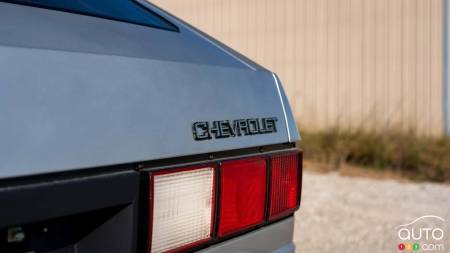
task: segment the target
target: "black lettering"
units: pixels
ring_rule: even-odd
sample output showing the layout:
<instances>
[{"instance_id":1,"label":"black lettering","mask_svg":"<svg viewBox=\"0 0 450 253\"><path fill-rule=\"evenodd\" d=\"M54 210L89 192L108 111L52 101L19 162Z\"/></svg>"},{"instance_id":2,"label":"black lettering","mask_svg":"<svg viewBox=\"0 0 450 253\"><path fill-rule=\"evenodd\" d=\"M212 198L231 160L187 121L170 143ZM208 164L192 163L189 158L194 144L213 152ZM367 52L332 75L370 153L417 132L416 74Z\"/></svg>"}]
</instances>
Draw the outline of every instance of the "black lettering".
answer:
<instances>
[{"instance_id":1,"label":"black lettering","mask_svg":"<svg viewBox=\"0 0 450 253\"><path fill-rule=\"evenodd\" d=\"M247 122L248 127L249 131L250 136L251 135L254 135L259 133L259 123L257 119L248 119Z\"/></svg>"},{"instance_id":2,"label":"black lettering","mask_svg":"<svg viewBox=\"0 0 450 253\"><path fill-rule=\"evenodd\" d=\"M270 118L264 118L242 119L235 120L231 122L227 120L208 122L197 122L193 123L192 128L194 139L198 141L211 139L216 138L218 139L223 138L229 138L231 137L253 135L260 134L273 133L277 132L276 122L279 120L275 117Z\"/></svg>"},{"instance_id":3,"label":"black lettering","mask_svg":"<svg viewBox=\"0 0 450 253\"><path fill-rule=\"evenodd\" d=\"M262 121L262 126L261 133L273 133L277 132L276 128L276 124L277 118L263 118Z\"/></svg>"},{"instance_id":4,"label":"black lettering","mask_svg":"<svg viewBox=\"0 0 450 253\"><path fill-rule=\"evenodd\" d=\"M221 132L223 137L233 137L235 136L234 131L229 121L227 120L225 121L221 121L219 125L220 125Z\"/></svg>"},{"instance_id":5,"label":"black lettering","mask_svg":"<svg viewBox=\"0 0 450 253\"><path fill-rule=\"evenodd\" d=\"M209 123L207 122L195 122L193 125L193 131L194 139L198 141L211 139L212 138L209 130Z\"/></svg>"},{"instance_id":6,"label":"black lettering","mask_svg":"<svg viewBox=\"0 0 450 253\"><path fill-rule=\"evenodd\" d=\"M212 126L210 130L211 134L213 134L215 138L222 138L221 133L221 131L220 126L218 121L213 121L212 124Z\"/></svg>"},{"instance_id":7,"label":"black lettering","mask_svg":"<svg viewBox=\"0 0 450 253\"><path fill-rule=\"evenodd\" d=\"M247 121L243 119L238 119L240 120L234 120L233 126L234 130L235 136L249 135L249 131Z\"/></svg>"}]
</instances>

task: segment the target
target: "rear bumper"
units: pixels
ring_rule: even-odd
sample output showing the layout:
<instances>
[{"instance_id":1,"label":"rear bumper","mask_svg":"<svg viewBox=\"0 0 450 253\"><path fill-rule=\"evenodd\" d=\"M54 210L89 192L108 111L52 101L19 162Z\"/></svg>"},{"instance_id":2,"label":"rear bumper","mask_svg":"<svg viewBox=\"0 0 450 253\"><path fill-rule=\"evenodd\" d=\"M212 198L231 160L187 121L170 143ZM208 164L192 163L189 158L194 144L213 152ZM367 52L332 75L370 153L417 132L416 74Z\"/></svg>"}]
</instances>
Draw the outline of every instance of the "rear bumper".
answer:
<instances>
[{"instance_id":1,"label":"rear bumper","mask_svg":"<svg viewBox=\"0 0 450 253\"><path fill-rule=\"evenodd\" d=\"M280 253L295 253L295 246L292 241L293 241L294 218L290 217L288 218L276 223L259 229L238 237L213 246L199 252L206 253L259 253L263 252Z\"/></svg>"},{"instance_id":2,"label":"rear bumper","mask_svg":"<svg viewBox=\"0 0 450 253\"><path fill-rule=\"evenodd\" d=\"M0 252L27 252L32 251L57 253L84 252L106 252L110 253L141 252L146 252L148 236L148 195L144 193L148 192L148 174L146 170L136 171L136 168L143 168L138 164L128 164L105 168L96 168L69 173L51 174L7 180L0 180L0 201L3 205L0 211ZM237 252L242 253L249 252L274 252L278 253L295 252L293 241L294 220L291 216L270 225L266 222L256 229L244 233L239 236L223 241L217 238L206 245L199 246L199 252ZM25 239L13 242L8 239L9 232L18 229L23 234ZM236 155L247 155L254 154L255 150L248 150L247 153L227 154L227 157L239 157ZM156 163L152 165L159 168L160 164ZM293 148L282 150L289 151Z\"/></svg>"},{"instance_id":3,"label":"rear bumper","mask_svg":"<svg viewBox=\"0 0 450 253\"><path fill-rule=\"evenodd\" d=\"M19 224L32 224L24 226L28 238L23 245L12 245L8 247L4 240L0 240L0 252L22 252L27 249L37 248L46 249L57 248L70 244L51 253L72 253L75 248L80 252L108 252L113 253L136 252L136 226L137 221L136 204L136 198L138 190L137 173L133 172L124 172L110 175L74 179L65 179L48 183L34 184L17 187L10 187L0 190L0 203L7 203L1 212L2 216L0 220L0 235L3 229ZM200 251L204 253L260 253L264 252L281 253L295 253L295 246L292 242L294 225L294 220L292 216L272 224L258 229L218 244L213 245ZM67 236L67 230L76 230L87 234L73 239ZM110 186L120 186L121 194L117 194ZM99 220L99 224L85 221L85 219L94 220ZM89 232L87 226L98 227L93 231ZM49 230L45 235L40 232L45 227ZM73 223L66 217L74 217ZM105 211L90 211L99 208ZM134 189L127 192L122 189ZM73 216L79 212L83 214ZM74 222L80 225L75 227ZM57 218L63 216L67 218Z\"/></svg>"}]
</instances>

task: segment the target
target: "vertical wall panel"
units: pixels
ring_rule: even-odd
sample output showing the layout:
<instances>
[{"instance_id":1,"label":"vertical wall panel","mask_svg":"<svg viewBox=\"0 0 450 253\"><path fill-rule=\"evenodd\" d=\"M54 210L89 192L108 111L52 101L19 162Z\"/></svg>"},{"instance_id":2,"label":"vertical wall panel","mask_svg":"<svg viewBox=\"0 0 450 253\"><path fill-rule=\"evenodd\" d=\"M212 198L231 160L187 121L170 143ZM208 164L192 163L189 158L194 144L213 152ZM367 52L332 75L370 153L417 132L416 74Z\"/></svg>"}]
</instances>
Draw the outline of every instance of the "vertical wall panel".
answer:
<instances>
[{"instance_id":1,"label":"vertical wall panel","mask_svg":"<svg viewBox=\"0 0 450 253\"><path fill-rule=\"evenodd\" d=\"M362 36L362 0L350 0L349 5L349 18L350 16L349 29L350 32L349 37L349 75L350 79L349 80L350 94L348 115L349 127L354 130L360 126L361 118L362 100L361 102L362 94L361 90L362 78Z\"/></svg>"},{"instance_id":2,"label":"vertical wall panel","mask_svg":"<svg viewBox=\"0 0 450 253\"><path fill-rule=\"evenodd\" d=\"M295 60L295 31L295 24L296 26L295 17L296 13L294 8L296 0L286 0L283 7L285 15L285 23L284 27L286 35L286 39L280 42L284 44L283 53L284 59L280 59L283 63L281 67L287 70L284 77L284 82L287 82L295 84L295 73L296 69ZM296 97L295 96L295 85L286 86L286 91L289 97L289 99L292 105L295 104Z\"/></svg>"},{"instance_id":3,"label":"vertical wall panel","mask_svg":"<svg viewBox=\"0 0 450 253\"><path fill-rule=\"evenodd\" d=\"M362 117L361 128L369 130L375 130L374 117L372 117L375 102L373 98L373 89L375 86L373 82L374 78L374 51L373 49L375 44L374 41L374 32L375 17L373 9L375 1L369 0L363 0L363 44L362 55L363 59L362 68L362 96L364 102L362 106Z\"/></svg>"},{"instance_id":4,"label":"vertical wall panel","mask_svg":"<svg viewBox=\"0 0 450 253\"><path fill-rule=\"evenodd\" d=\"M318 99L318 97L322 97L327 98L328 94L327 85L327 81L326 77L328 72L327 63L327 18L328 20L327 11L327 0L318 0L317 7L317 49L317 66L315 70L315 74L317 77L317 82L315 95L317 123L317 129L322 130L326 127L327 123L328 107L328 99Z\"/></svg>"},{"instance_id":5,"label":"vertical wall panel","mask_svg":"<svg viewBox=\"0 0 450 253\"><path fill-rule=\"evenodd\" d=\"M317 21L316 16L316 0L307 0L305 8L306 12L305 15L306 19L305 32L304 34L305 38L305 57L306 61L305 70L305 89L304 91L305 95L303 103L304 108L306 113L306 117L303 121L305 122L306 126L312 128L316 128L315 116L316 116L315 108L315 104L314 89L316 85L315 79L316 75L316 57L317 45L316 36L317 30L316 25Z\"/></svg>"},{"instance_id":6,"label":"vertical wall panel","mask_svg":"<svg viewBox=\"0 0 450 253\"><path fill-rule=\"evenodd\" d=\"M388 120L387 125L388 128L402 129L402 99L403 95L402 86L402 43L403 40L402 35L402 0L392 0L392 4L390 6L388 16L388 23L390 27L388 31L388 71L388 75L387 90L388 88L387 106L388 110L386 114Z\"/></svg>"},{"instance_id":7,"label":"vertical wall panel","mask_svg":"<svg viewBox=\"0 0 450 253\"><path fill-rule=\"evenodd\" d=\"M417 4L417 0L404 0L404 17L403 22L404 46L404 54L403 52L404 59L403 63L405 67L404 74L404 80L403 80L405 88L403 93L404 99L404 115L403 119L405 124L405 131L410 131L414 130L414 124L415 120L414 116L415 112L416 76L416 50L415 52L416 45L415 30L417 26L416 8Z\"/></svg>"},{"instance_id":8,"label":"vertical wall panel","mask_svg":"<svg viewBox=\"0 0 450 253\"><path fill-rule=\"evenodd\" d=\"M417 24L415 38L417 45L416 80L415 85L416 87L415 102L415 111L414 120L418 124L414 127L420 135L425 131L423 126L427 116L423 114L423 110L426 105L424 100L425 96L426 77L425 75L427 63L425 53L426 31L425 22L426 18L425 16L426 0L417 0L416 3L417 4L416 11L416 18ZM424 119L419 121L421 117Z\"/></svg>"},{"instance_id":9,"label":"vertical wall panel","mask_svg":"<svg viewBox=\"0 0 450 253\"><path fill-rule=\"evenodd\" d=\"M296 119L298 123L301 128L306 126L303 119L306 118L306 111L303 105L305 98L305 86L306 58L305 53L306 49L305 36L304 36L306 28L306 0L297 0L295 5L296 15L296 27L295 31L296 35L295 52L296 59L295 61L296 65L295 67L296 71L295 80L295 102L293 105L293 109Z\"/></svg>"},{"instance_id":10,"label":"vertical wall panel","mask_svg":"<svg viewBox=\"0 0 450 253\"><path fill-rule=\"evenodd\" d=\"M372 131L399 130L406 132L412 131L422 135L443 135L442 82L442 12L443 5L442 0L152 0L155 4L178 16L278 74L282 80L298 123L302 129L317 130L335 128Z\"/></svg>"},{"instance_id":11,"label":"vertical wall panel","mask_svg":"<svg viewBox=\"0 0 450 253\"><path fill-rule=\"evenodd\" d=\"M327 89L329 90L328 103L328 125L325 127L330 127L334 128L338 127L339 121L339 110L338 106L339 100L339 66L339 11L339 0L328 0L328 16L329 14L328 31L329 36L328 39L328 48L327 52L328 56L327 60L328 60L327 85Z\"/></svg>"},{"instance_id":12,"label":"vertical wall panel","mask_svg":"<svg viewBox=\"0 0 450 253\"><path fill-rule=\"evenodd\" d=\"M442 0L431 0L431 24L430 22L431 30L431 47L430 57L431 81L430 85L431 89L430 97L431 103L431 109L428 113L432 115L430 130L432 135L438 135L444 133L443 120L443 101L442 99L444 90L442 85L438 85L444 81L442 80L443 74L443 62L442 58L443 52L443 36L442 15L444 6Z\"/></svg>"}]
</instances>

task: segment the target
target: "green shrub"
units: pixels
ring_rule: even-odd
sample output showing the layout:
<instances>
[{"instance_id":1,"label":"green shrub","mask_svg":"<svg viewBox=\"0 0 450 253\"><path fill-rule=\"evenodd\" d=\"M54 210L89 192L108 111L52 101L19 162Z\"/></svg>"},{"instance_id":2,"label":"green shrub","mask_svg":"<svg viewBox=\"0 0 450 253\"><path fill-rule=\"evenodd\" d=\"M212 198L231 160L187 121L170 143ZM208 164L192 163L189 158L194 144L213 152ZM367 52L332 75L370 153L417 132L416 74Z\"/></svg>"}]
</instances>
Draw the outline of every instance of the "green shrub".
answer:
<instances>
[{"instance_id":1,"label":"green shrub","mask_svg":"<svg viewBox=\"0 0 450 253\"><path fill-rule=\"evenodd\" d=\"M347 163L380 170L393 170L417 180L429 180L439 182L450 181L450 139L444 138L418 137L414 134L396 133L383 133L349 132L334 130L327 131L312 133L314 132L302 132L302 141L298 144L304 151L305 158L330 164L332 168L339 169L341 163Z\"/></svg>"}]
</instances>

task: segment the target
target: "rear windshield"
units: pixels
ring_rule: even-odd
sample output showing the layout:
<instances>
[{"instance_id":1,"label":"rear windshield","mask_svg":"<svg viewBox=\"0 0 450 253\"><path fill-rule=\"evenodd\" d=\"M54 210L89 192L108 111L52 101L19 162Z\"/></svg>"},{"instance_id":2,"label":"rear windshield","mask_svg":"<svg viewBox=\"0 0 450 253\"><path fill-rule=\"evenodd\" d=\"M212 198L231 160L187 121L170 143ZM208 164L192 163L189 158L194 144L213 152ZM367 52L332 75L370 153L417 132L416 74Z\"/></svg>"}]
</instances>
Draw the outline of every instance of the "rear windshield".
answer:
<instances>
[{"instance_id":1,"label":"rear windshield","mask_svg":"<svg viewBox=\"0 0 450 253\"><path fill-rule=\"evenodd\" d=\"M166 20L133 0L6 0L6 2L29 5L33 6L69 12L121 21L135 24L149 26L174 31L178 31L177 27L170 23Z\"/></svg>"}]
</instances>

